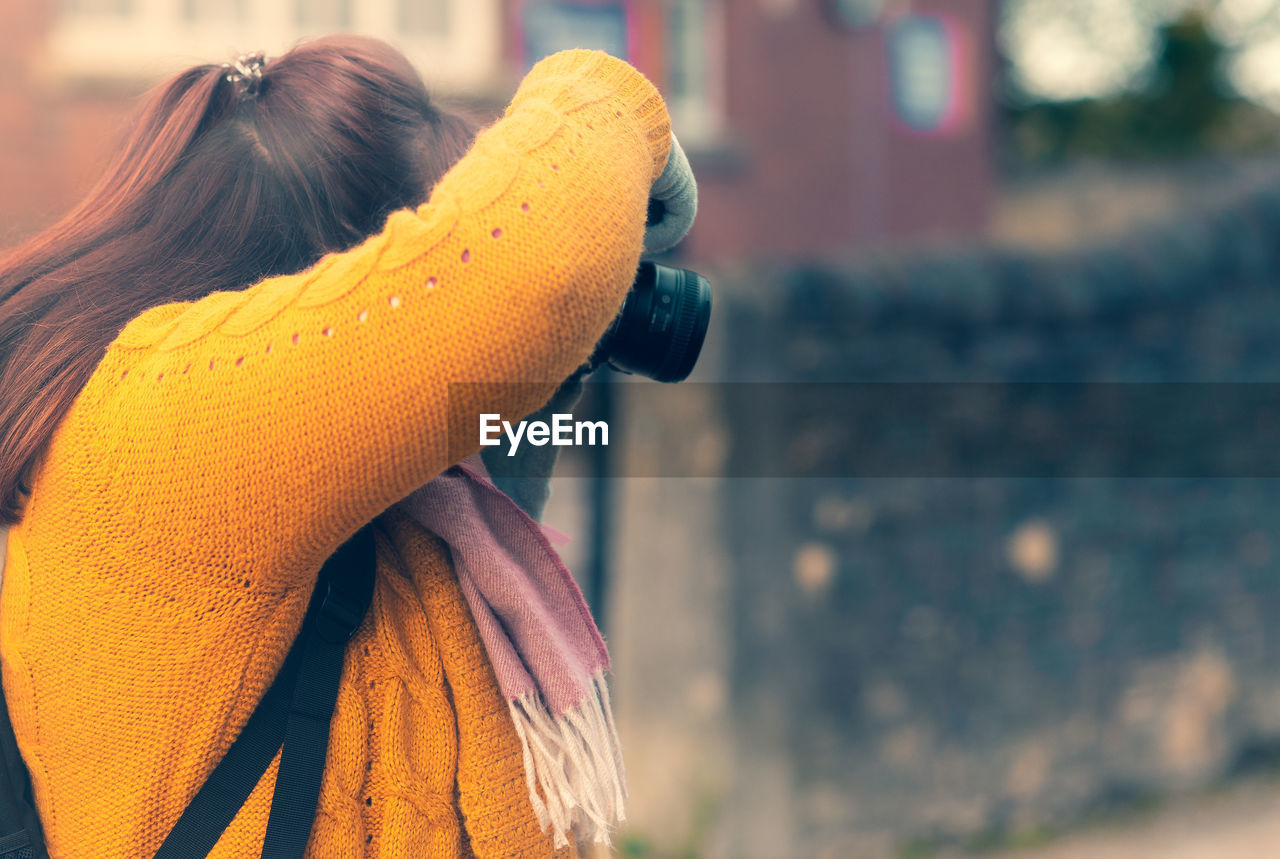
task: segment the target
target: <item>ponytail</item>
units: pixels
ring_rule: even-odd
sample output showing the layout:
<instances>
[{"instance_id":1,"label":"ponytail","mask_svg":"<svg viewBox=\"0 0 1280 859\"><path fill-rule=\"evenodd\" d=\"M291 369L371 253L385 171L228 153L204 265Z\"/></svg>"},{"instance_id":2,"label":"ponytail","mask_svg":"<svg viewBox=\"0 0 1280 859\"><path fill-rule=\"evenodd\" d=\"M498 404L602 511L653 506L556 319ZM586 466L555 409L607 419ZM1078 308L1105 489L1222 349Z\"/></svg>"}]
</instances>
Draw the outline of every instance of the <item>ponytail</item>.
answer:
<instances>
[{"instance_id":1,"label":"ponytail","mask_svg":"<svg viewBox=\"0 0 1280 859\"><path fill-rule=\"evenodd\" d=\"M338 36L305 43L257 68L251 93L237 81L233 66L201 65L181 73L148 96L121 151L85 199L57 224L0 257L0 525L16 523L37 464L61 420L121 328L146 309L169 302L195 300L215 291L242 289L267 277L304 270L326 253L353 246L380 228L390 211L419 203L469 146L478 125L466 115L436 108L409 62L388 44L364 37Z\"/></svg>"}]
</instances>

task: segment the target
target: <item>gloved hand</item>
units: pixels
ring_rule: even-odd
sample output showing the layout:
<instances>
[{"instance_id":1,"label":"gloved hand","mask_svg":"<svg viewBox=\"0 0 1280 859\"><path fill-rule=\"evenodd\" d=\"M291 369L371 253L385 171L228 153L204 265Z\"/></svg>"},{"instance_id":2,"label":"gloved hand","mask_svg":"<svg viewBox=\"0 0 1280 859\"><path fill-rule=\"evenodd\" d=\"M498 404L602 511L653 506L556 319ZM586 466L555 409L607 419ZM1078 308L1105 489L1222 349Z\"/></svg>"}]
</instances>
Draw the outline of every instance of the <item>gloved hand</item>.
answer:
<instances>
[{"instance_id":1,"label":"gloved hand","mask_svg":"<svg viewBox=\"0 0 1280 859\"><path fill-rule=\"evenodd\" d=\"M538 446L522 444L513 456L508 456L509 441L503 434L500 445L483 447L481 454L482 460L494 484L534 519L540 521L550 493L549 483L558 455L558 447L551 445ZM644 238L644 252L656 253L670 249L680 242L690 230L697 213L697 185L686 156L673 132L667 163L662 173L650 188L650 199L661 204L662 215L659 221L646 227ZM595 367L589 363L564 382L547 404L526 419L550 422L553 414L570 412L583 393L583 377Z\"/></svg>"},{"instance_id":2,"label":"gloved hand","mask_svg":"<svg viewBox=\"0 0 1280 859\"><path fill-rule=\"evenodd\" d=\"M663 211L661 220L646 227L643 244L645 253L656 253L670 249L680 242L690 230L697 214L697 185L687 158L673 132L668 159L663 172L650 188L650 199L661 204Z\"/></svg>"},{"instance_id":3,"label":"gloved hand","mask_svg":"<svg viewBox=\"0 0 1280 859\"><path fill-rule=\"evenodd\" d=\"M482 447L481 458L495 486L510 497L533 519L540 522L550 493L549 483L558 455L559 447L549 444L541 446L521 443L513 456L508 456L510 443L504 432L499 445ZM527 417L529 421L538 420L550 423L555 413L570 413L583 394L583 371L569 377L542 408Z\"/></svg>"}]
</instances>

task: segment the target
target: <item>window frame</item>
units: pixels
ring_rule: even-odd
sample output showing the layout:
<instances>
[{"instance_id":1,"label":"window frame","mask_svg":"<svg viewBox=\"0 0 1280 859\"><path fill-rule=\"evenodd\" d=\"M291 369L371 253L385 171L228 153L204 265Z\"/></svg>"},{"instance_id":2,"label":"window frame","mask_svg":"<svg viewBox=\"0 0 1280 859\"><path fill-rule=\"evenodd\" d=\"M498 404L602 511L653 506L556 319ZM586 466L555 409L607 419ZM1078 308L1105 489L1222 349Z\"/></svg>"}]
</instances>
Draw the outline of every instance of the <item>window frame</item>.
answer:
<instances>
[{"instance_id":1,"label":"window frame","mask_svg":"<svg viewBox=\"0 0 1280 859\"><path fill-rule=\"evenodd\" d=\"M248 19L240 22L186 20L183 0L133 0L126 14L80 12L66 9L58 13L47 44L46 68L55 78L128 81L159 78L200 63L231 61L238 52L264 50L269 57L281 54L302 39L337 31L333 28L306 28L297 23L294 2L263 3L247 2L242 7ZM441 37L408 35L397 30L399 3L405 0L350 0L351 26L340 30L382 38L402 50L430 86L448 91L469 92L496 90L504 83L501 0L448 0L450 32Z\"/></svg>"},{"instance_id":2,"label":"window frame","mask_svg":"<svg viewBox=\"0 0 1280 859\"><path fill-rule=\"evenodd\" d=\"M728 0L668 0L667 15L674 16L677 5L687 7L684 15L695 15L699 25L676 33L672 18L668 19L665 35L667 51L673 53L678 50L692 53L702 47L700 61L691 63L687 55L684 60L687 77L693 69L694 84L677 93L672 85L665 94L675 133L685 147L713 146L721 141L725 134L725 79L726 65L725 26ZM670 68L670 59L664 64Z\"/></svg>"}]
</instances>

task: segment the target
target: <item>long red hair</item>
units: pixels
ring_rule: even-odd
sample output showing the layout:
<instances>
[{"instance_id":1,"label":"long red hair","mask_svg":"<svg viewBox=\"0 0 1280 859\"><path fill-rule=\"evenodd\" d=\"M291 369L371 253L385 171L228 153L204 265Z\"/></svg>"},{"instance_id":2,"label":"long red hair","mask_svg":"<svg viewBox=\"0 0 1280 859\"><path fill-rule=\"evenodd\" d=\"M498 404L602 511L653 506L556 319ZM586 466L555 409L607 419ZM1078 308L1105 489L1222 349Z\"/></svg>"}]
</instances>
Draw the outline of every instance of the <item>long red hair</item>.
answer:
<instances>
[{"instance_id":1,"label":"long red hair","mask_svg":"<svg viewBox=\"0 0 1280 859\"><path fill-rule=\"evenodd\" d=\"M423 201L434 184L467 150L478 127L475 117L435 105L410 63L387 43L361 37L334 36L302 44L263 66L256 93L228 75L227 66L202 65L181 73L149 94L119 155L83 201L54 226L0 256L0 525L16 524L40 455L112 340L127 322L152 306L247 287L267 277L306 269L326 253L353 246L380 228L391 211Z\"/></svg>"}]
</instances>

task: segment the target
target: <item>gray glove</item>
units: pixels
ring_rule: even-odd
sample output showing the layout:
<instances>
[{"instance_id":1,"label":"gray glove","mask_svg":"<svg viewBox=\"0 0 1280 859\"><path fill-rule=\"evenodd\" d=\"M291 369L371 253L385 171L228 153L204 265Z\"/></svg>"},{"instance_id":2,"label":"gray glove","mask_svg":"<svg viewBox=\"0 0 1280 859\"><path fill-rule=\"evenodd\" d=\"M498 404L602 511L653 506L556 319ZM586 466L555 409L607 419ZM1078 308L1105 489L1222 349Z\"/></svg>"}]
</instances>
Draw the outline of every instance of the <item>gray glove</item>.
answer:
<instances>
[{"instance_id":1,"label":"gray glove","mask_svg":"<svg viewBox=\"0 0 1280 859\"><path fill-rule=\"evenodd\" d=\"M519 445L514 455L508 456L510 444L506 435L502 433L500 445L483 447L481 458L495 486L510 497L533 519L540 522L550 493L549 483L558 455L559 447L549 444L537 446L528 443ZM538 420L550 423L554 413L569 413L581 397L583 390L582 373L576 373L561 385L545 406L528 416L527 420Z\"/></svg>"},{"instance_id":2,"label":"gray glove","mask_svg":"<svg viewBox=\"0 0 1280 859\"><path fill-rule=\"evenodd\" d=\"M643 244L645 253L656 253L670 249L680 242L690 230L697 214L697 185L687 158L673 132L672 134L668 160L662 173L650 188L650 198L661 202L665 208L664 215L658 223L646 227Z\"/></svg>"}]
</instances>

